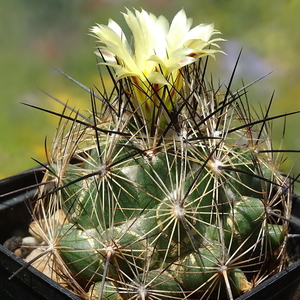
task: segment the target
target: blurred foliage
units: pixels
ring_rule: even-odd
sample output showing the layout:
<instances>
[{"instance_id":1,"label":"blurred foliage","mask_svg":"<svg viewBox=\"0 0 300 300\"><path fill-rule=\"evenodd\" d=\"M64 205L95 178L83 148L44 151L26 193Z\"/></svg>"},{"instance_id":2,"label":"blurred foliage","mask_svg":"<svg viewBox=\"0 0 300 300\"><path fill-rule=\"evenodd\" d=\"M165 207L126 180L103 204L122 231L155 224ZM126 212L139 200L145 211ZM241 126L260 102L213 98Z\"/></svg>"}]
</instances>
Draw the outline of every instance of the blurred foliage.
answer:
<instances>
[{"instance_id":1,"label":"blurred foliage","mask_svg":"<svg viewBox=\"0 0 300 300\"><path fill-rule=\"evenodd\" d=\"M228 41L222 45L227 56L217 56L217 61L211 63L215 81L227 84L239 52L243 48L241 59L237 70L233 89L240 88L243 82L248 83L272 71L270 75L254 85L249 92L250 104L260 111L259 102L262 107L266 107L273 91L276 90L271 115L300 110L299 89L300 72L298 54L300 43L300 34L297 28L298 18L300 14L300 2L296 0L279 0L249 1L229 0L225 1L215 0L146 0L142 1L128 0L41 0L9 0L1 4L0 13L1 76L0 85L1 108L0 125L0 179L37 165L31 157L42 162L46 161L44 141L47 136L47 147L50 147L58 119L19 103L24 102L60 112L63 108L38 89L43 90L76 108L83 111L89 109L89 95L52 68L58 68L88 87L97 86L99 82L95 58L93 54L94 40L88 34L88 28L96 23L107 23L109 17L124 25L121 13L127 7L143 8L157 14L163 14L170 18L183 7L194 20L194 24L214 22L216 27ZM300 149L300 139L296 138L294 129L299 127L299 116L288 117L283 149ZM274 148L278 148L282 139L285 118L273 122ZM290 158L284 166L286 172L298 155L289 155ZM300 172L300 164L296 162L295 172Z\"/></svg>"}]
</instances>

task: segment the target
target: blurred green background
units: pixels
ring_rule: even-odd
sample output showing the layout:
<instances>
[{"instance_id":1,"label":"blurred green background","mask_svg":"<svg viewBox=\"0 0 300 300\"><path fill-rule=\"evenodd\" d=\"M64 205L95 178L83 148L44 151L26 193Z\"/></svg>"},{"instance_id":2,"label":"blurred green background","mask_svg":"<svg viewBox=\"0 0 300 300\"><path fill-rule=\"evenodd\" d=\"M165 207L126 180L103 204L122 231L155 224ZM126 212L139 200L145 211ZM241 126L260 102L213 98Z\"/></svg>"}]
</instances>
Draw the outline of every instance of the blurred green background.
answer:
<instances>
[{"instance_id":1,"label":"blurred green background","mask_svg":"<svg viewBox=\"0 0 300 300\"><path fill-rule=\"evenodd\" d=\"M46 161L45 154L45 137L49 149L57 126L58 118L25 106L21 102L32 104L61 112L61 107L42 92L41 89L81 110L89 109L89 95L52 68L56 67L89 87L100 84L93 50L95 46L94 39L88 35L88 28L97 23L107 24L108 19L112 18L123 26L124 22L121 12L127 7L143 8L157 14L164 14L170 19L183 7L189 17L194 18L194 24L215 22L215 28L221 31L228 41L220 46L228 55L217 55L217 61L212 63L215 81L227 84L239 52L243 47L243 52L235 78L234 89L242 86L242 79L246 84L270 72L269 76L256 84L249 91L250 104L259 109L259 103L263 108L267 105L274 89L275 95L271 115L300 110L300 61L299 57L300 39L299 23L300 11L300 0L266 0L262 1L218 0L146 0L142 1L128 0L10 0L0 3L0 65L1 69L0 78L0 179L15 174L36 165L32 157L42 162ZM300 139L298 135L300 127L300 114L287 118L285 140L282 149L300 149ZM284 118L273 122L272 129L275 149L279 147L283 133ZM289 155L282 169L287 172L299 155ZM300 163L296 161L295 172L300 172Z\"/></svg>"}]
</instances>

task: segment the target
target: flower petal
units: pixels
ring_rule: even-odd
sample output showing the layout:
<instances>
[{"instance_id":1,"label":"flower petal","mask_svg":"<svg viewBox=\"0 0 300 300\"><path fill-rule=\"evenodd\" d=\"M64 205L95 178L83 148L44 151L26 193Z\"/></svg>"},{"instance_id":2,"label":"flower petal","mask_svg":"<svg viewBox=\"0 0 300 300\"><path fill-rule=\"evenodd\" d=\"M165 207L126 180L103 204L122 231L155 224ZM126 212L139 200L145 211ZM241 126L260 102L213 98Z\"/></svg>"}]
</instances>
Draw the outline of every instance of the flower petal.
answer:
<instances>
[{"instance_id":1,"label":"flower petal","mask_svg":"<svg viewBox=\"0 0 300 300\"><path fill-rule=\"evenodd\" d=\"M167 35L167 40L168 48L169 52L175 51L174 50L179 47L182 47L182 42L185 36L189 31L192 25L192 19L187 19L186 15L184 10L183 9L177 13L174 18L171 24L169 31Z\"/></svg>"}]
</instances>

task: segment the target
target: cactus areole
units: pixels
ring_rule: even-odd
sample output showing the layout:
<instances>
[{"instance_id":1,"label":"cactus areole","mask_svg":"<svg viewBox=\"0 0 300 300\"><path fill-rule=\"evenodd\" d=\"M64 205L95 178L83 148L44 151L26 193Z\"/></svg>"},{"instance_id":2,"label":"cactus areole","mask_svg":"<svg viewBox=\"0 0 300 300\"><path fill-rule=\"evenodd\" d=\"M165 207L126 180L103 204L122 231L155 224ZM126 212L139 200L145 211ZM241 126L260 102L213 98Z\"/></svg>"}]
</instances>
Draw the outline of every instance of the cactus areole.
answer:
<instances>
[{"instance_id":1,"label":"cactus areole","mask_svg":"<svg viewBox=\"0 0 300 300\"><path fill-rule=\"evenodd\" d=\"M43 181L55 183L51 191L42 191L35 212L47 219L58 209L62 209L66 215L64 225L56 224L46 235L45 242L55 238L55 257L60 270L66 270L62 277L67 279L65 284L74 292L87 299L233 299L250 290L264 279L278 272L286 266L285 242L287 238L291 188L287 179L279 171L279 164L269 151L272 147L265 119L253 118L245 96L246 87L230 93L230 85L222 91L223 86L216 88L205 79L208 57L222 52L217 44L224 41L212 24L201 24L192 28L192 20L186 17L184 10L179 11L170 24L163 16L157 17L143 10L126 11L123 15L132 35L132 43L129 42L120 26L111 19L107 25L96 25L90 29L91 35L97 39L98 46L95 52L109 71L113 87L110 93L103 87L91 92L91 116L81 119L79 112L73 119L63 114L49 158L49 166ZM63 120L72 123L67 132ZM80 162L75 165L70 163L73 156Z\"/></svg>"}]
</instances>

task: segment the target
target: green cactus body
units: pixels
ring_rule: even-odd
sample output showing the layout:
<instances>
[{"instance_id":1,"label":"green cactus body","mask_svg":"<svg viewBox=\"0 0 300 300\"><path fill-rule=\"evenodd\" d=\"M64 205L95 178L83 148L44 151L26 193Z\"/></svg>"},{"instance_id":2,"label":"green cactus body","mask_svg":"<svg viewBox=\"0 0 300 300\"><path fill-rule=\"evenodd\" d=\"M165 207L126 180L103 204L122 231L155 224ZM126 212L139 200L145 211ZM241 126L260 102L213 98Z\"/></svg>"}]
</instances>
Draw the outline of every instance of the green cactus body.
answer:
<instances>
[{"instance_id":1,"label":"green cactus body","mask_svg":"<svg viewBox=\"0 0 300 300\"><path fill-rule=\"evenodd\" d=\"M75 229L71 229L65 233L61 232L62 236L61 236L59 244L61 257L65 262L75 277L86 280L91 279L96 280L101 280L106 256L102 254L99 250L103 248L101 244L97 241L98 240L94 237L98 235L96 229L84 230Z\"/></svg>"},{"instance_id":2,"label":"green cactus body","mask_svg":"<svg viewBox=\"0 0 300 300\"><path fill-rule=\"evenodd\" d=\"M276 224L269 224L265 206L267 192L270 186L272 167L262 163L259 169L253 165L255 152L234 146L220 145L220 153L226 153L220 161L214 157L205 157L207 150L216 146L208 144L206 151L195 142L179 143L177 133L173 134L173 143L169 137L162 141L162 145L152 150L147 150L142 142L143 137L135 133L129 138L119 138L107 143L106 138L100 138L100 146L95 142L94 148L84 152L84 163L81 167L68 166L62 177L61 202L63 208L74 228L69 233L61 234L59 246L62 258L76 278L89 281L102 282L104 276L115 281L113 287L116 291L108 295L103 290L103 297L114 299L152 295L162 300L180 293L211 297L219 297L213 287L219 284L223 295L239 295L250 285L242 268L250 272L246 262L249 259L249 265L281 247L284 237L284 229ZM127 278L134 278L133 282L140 281L146 275L153 280L149 285L143 284L133 292ZM226 261L231 257L238 256L241 260L233 259L235 265L227 267ZM168 269L168 275L159 270ZM105 144L101 146L101 140L105 140Z\"/></svg>"},{"instance_id":3,"label":"green cactus body","mask_svg":"<svg viewBox=\"0 0 300 300\"><path fill-rule=\"evenodd\" d=\"M138 160L140 166L138 169L136 179L138 183L139 189L139 198L143 207L151 208L156 207L160 200L163 200L170 189L173 182L174 172L179 171L174 168L170 168L175 160L174 157L170 156L163 152L157 154L154 152L149 158L143 157Z\"/></svg>"},{"instance_id":4,"label":"green cactus body","mask_svg":"<svg viewBox=\"0 0 300 300\"><path fill-rule=\"evenodd\" d=\"M216 179L213 175L208 172L206 168L202 168L201 162L197 167L198 167L194 173L190 172L189 176L187 176L185 183L185 190L189 190L190 186L192 188L187 195L185 206L190 209L196 212L201 219L205 222L210 223L214 217L215 206L216 206L220 199L215 197L215 188Z\"/></svg>"},{"instance_id":5,"label":"green cactus body","mask_svg":"<svg viewBox=\"0 0 300 300\"><path fill-rule=\"evenodd\" d=\"M239 239L236 233L233 229L232 226L227 223L227 217L218 222L213 226L207 226L203 242L204 245L208 245L212 243L216 243L223 244L226 248L234 251L238 248L239 244Z\"/></svg>"},{"instance_id":6,"label":"green cactus body","mask_svg":"<svg viewBox=\"0 0 300 300\"><path fill-rule=\"evenodd\" d=\"M219 250L219 245L217 245L217 252L214 251L214 246L209 249L203 248L198 248L199 252L190 254L185 257L182 261L182 266L179 267L178 270L180 281L185 289L185 290L190 291L196 291L202 289L204 284L210 281L208 280L218 271L216 271L218 264L218 257L220 254ZM216 258L215 254L219 255Z\"/></svg>"},{"instance_id":7,"label":"green cactus body","mask_svg":"<svg viewBox=\"0 0 300 300\"><path fill-rule=\"evenodd\" d=\"M104 288L103 290L102 288L102 298L100 299L115 300L123 300L123 299L120 294L119 294L117 289L112 282L106 282ZM89 290L88 297L89 300L98 300L99 298L102 286L102 281L98 281L91 286Z\"/></svg>"},{"instance_id":8,"label":"green cactus body","mask_svg":"<svg viewBox=\"0 0 300 300\"><path fill-rule=\"evenodd\" d=\"M212 298L217 297L217 293L221 291L221 295L224 295L230 291L229 293L236 296L240 294L247 289L248 289L250 284L247 279L245 274L239 269L229 269L225 266L220 267L220 262L225 260L228 253L226 248L221 245L223 244L212 243L206 248L199 248L197 253L193 253L185 257L178 268L176 274L185 290L196 292L200 295L208 293ZM218 281L220 286L215 291L214 287Z\"/></svg>"},{"instance_id":9,"label":"green cactus body","mask_svg":"<svg viewBox=\"0 0 300 300\"><path fill-rule=\"evenodd\" d=\"M229 275L230 288L233 296L236 297L237 297L241 294L248 292L250 289L251 291L251 284L248 280L244 272L241 271L243 270L237 269L232 269L234 270L230 270ZM226 292L227 291L222 292L225 294ZM224 287L223 291L225 289Z\"/></svg>"},{"instance_id":10,"label":"green cactus body","mask_svg":"<svg viewBox=\"0 0 300 300\"><path fill-rule=\"evenodd\" d=\"M140 273L137 277L133 279L134 286L128 294L128 299L160 299L165 300L174 298L177 299L182 299L184 296L181 288L177 281L167 272L163 270L158 269L156 270L151 270L146 274ZM131 287L133 285L130 281Z\"/></svg>"},{"instance_id":11,"label":"green cactus body","mask_svg":"<svg viewBox=\"0 0 300 300\"><path fill-rule=\"evenodd\" d=\"M240 200L235 203L227 219L227 223L232 229L233 233L233 241L238 241L237 245L240 253L246 252L242 255L246 260L248 256L253 258L253 251L256 250L259 252L259 248L261 230L263 225L263 221L266 219L264 205L260 199L245 196ZM246 251L250 249L252 250L247 253Z\"/></svg>"},{"instance_id":12,"label":"green cactus body","mask_svg":"<svg viewBox=\"0 0 300 300\"><path fill-rule=\"evenodd\" d=\"M268 250L269 248L271 252L276 251L284 241L284 240L286 236L285 231L282 225L274 224L267 224L266 236L266 240L268 244Z\"/></svg>"},{"instance_id":13,"label":"green cactus body","mask_svg":"<svg viewBox=\"0 0 300 300\"><path fill-rule=\"evenodd\" d=\"M72 169L70 172L66 172L66 179L63 180L63 185L67 185L62 191L62 205L63 209L68 217L69 221L78 224L84 228L89 229L97 227L99 224L99 216L101 221L102 219L99 215L100 209L100 205L98 201L94 201L94 197L96 197L98 193L97 184L93 177L82 180L79 179L83 176L82 170L76 170L76 171ZM81 180L73 184L71 183L78 180Z\"/></svg>"},{"instance_id":14,"label":"green cactus body","mask_svg":"<svg viewBox=\"0 0 300 300\"><path fill-rule=\"evenodd\" d=\"M70 229L69 232L61 231L61 235L59 245L61 249L61 256L75 275L78 278L87 280L92 279L97 281L101 279L104 271L104 266L107 259L110 259L108 276L118 279L120 275L118 272L119 269L128 276L132 276L132 270L138 269L142 270L147 262L147 256L152 257L152 265L158 253L153 253L153 248L148 243L148 241L136 232L127 230L124 227L117 226L104 231L97 229L82 230L78 229ZM70 228L69 224L66 228Z\"/></svg>"},{"instance_id":15,"label":"green cactus body","mask_svg":"<svg viewBox=\"0 0 300 300\"><path fill-rule=\"evenodd\" d=\"M239 148L233 148L232 151L233 156L230 160L230 165L237 171L230 171L229 173L231 177L229 181L229 185L233 192L239 196L247 196L257 198L263 198L263 192L267 192L270 186L269 182L274 175L270 169L259 158L251 149Z\"/></svg>"},{"instance_id":16,"label":"green cactus body","mask_svg":"<svg viewBox=\"0 0 300 300\"><path fill-rule=\"evenodd\" d=\"M261 200L256 198L248 197L244 197L239 201L235 202L232 210L229 215L227 220L227 224L234 227L235 234L240 237L241 241L242 241L249 237L261 225L265 215L265 211L264 206Z\"/></svg>"}]
</instances>

